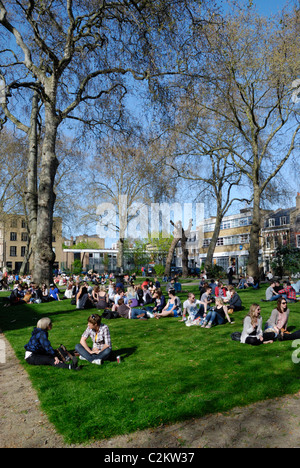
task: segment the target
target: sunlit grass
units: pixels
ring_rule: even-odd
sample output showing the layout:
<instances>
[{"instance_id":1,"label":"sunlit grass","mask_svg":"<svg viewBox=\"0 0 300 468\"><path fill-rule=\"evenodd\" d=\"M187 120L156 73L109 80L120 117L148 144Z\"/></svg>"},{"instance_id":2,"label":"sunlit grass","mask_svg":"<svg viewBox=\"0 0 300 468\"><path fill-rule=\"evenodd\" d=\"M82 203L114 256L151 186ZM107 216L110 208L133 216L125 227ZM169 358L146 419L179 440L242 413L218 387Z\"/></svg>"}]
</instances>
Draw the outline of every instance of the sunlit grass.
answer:
<instances>
[{"instance_id":1,"label":"sunlit grass","mask_svg":"<svg viewBox=\"0 0 300 468\"><path fill-rule=\"evenodd\" d=\"M78 372L48 367L36 367L27 365L24 360L24 344L28 342L33 328L40 317L49 316L53 322L53 329L49 334L52 345L56 347L63 343L68 349L74 349L85 329L89 311L77 311L68 300L46 304L0 308L0 327L12 345L20 361L25 367L39 396L43 409L67 442L79 443L92 439L101 439L167 423L203 416L209 413L227 411L236 406L246 405L257 401L297 392L300 384L298 366L292 362L292 351L291 342L277 342L273 344L253 347L232 341L230 336L233 331L241 331L243 319L247 313L252 302L260 302L265 292L264 288L257 291L249 290L240 292L246 310L235 314L235 323L206 329L199 327L187 327L176 318L152 319L146 321L119 319L104 322L109 325L115 357L121 355L121 364L117 363L115 359L99 367L82 361L82 370ZM289 325L296 329L300 328L300 304L292 304ZM261 302L263 321L268 319L274 304ZM184 285L184 290L193 290L198 297L198 287ZM186 293L181 293L182 300L186 299Z\"/></svg>"}]
</instances>

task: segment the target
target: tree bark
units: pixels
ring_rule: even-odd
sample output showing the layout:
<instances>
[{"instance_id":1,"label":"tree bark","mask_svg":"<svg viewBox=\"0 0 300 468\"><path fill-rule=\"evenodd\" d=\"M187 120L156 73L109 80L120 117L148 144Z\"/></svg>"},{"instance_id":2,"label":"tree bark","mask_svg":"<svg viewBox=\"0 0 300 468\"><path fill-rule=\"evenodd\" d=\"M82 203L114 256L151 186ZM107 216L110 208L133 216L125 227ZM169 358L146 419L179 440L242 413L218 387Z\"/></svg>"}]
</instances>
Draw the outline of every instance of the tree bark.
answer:
<instances>
[{"instance_id":1,"label":"tree bark","mask_svg":"<svg viewBox=\"0 0 300 468\"><path fill-rule=\"evenodd\" d=\"M167 257L166 262L165 270L164 274L169 277L170 275L170 273L171 265L175 249L180 239L178 238L174 238L170 246Z\"/></svg>"},{"instance_id":2,"label":"tree bark","mask_svg":"<svg viewBox=\"0 0 300 468\"><path fill-rule=\"evenodd\" d=\"M206 270L211 269L213 260L213 257L219 236L222 221L223 217L222 202L220 195L217 198L217 213L214 231L213 234L211 241L209 245L207 254L205 262L205 268Z\"/></svg>"},{"instance_id":3,"label":"tree bark","mask_svg":"<svg viewBox=\"0 0 300 468\"><path fill-rule=\"evenodd\" d=\"M41 170L38 191L38 206L37 221L36 238L34 256L34 281L38 283L46 283L48 286L53 280L53 265L55 258L55 254L52 248L52 232L54 207L56 196L53 187L58 164L55 151L56 145L57 130L59 122L55 112L55 90L46 94L53 98L50 102L45 104L45 134L43 144L42 153Z\"/></svg>"},{"instance_id":4,"label":"tree bark","mask_svg":"<svg viewBox=\"0 0 300 468\"><path fill-rule=\"evenodd\" d=\"M250 239L249 258L248 262L247 271L248 275L258 278L259 276L259 267L258 263L259 249L260 223L261 216L260 209L260 198L261 196L259 184L255 184L254 187L253 210L252 219L252 224L250 232Z\"/></svg>"}]
</instances>

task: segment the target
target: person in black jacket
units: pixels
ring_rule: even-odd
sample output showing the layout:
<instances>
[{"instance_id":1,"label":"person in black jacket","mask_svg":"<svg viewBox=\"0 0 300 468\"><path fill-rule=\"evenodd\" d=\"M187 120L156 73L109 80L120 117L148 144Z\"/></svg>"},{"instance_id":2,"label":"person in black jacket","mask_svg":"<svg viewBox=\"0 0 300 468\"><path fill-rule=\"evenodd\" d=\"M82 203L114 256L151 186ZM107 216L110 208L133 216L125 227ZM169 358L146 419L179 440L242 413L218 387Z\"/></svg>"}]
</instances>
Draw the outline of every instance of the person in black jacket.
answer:
<instances>
[{"instance_id":1,"label":"person in black jacket","mask_svg":"<svg viewBox=\"0 0 300 468\"><path fill-rule=\"evenodd\" d=\"M48 337L48 333L52 328L52 322L48 317L44 317L38 321L37 325L34 329L32 333L31 337L28 343L24 346L25 350L25 359L28 364L33 365L45 365L54 366L60 368L77 369L77 358L73 358L72 363L67 363L63 362L58 358L54 349L53 349Z\"/></svg>"},{"instance_id":2,"label":"person in black jacket","mask_svg":"<svg viewBox=\"0 0 300 468\"><path fill-rule=\"evenodd\" d=\"M228 313L231 313L242 310L243 309L242 305L242 301L240 297L236 292L234 286L233 288L232 286L228 288L229 291L231 296L229 300L228 311Z\"/></svg>"},{"instance_id":3,"label":"person in black jacket","mask_svg":"<svg viewBox=\"0 0 300 468\"><path fill-rule=\"evenodd\" d=\"M21 304L25 304L25 302L23 299L25 294L23 288L21 284L18 284L16 288L13 289L9 298L9 304L7 304L7 306L11 305L12 306Z\"/></svg>"},{"instance_id":4,"label":"person in black jacket","mask_svg":"<svg viewBox=\"0 0 300 468\"><path fill-rule=\"evenodd\" d=\"M32 291L31 296L30 303L36 303L38 304L42 302L43 298L42 291L38 285L34 284L32 284Z\"/></svg>"}]
</instances>

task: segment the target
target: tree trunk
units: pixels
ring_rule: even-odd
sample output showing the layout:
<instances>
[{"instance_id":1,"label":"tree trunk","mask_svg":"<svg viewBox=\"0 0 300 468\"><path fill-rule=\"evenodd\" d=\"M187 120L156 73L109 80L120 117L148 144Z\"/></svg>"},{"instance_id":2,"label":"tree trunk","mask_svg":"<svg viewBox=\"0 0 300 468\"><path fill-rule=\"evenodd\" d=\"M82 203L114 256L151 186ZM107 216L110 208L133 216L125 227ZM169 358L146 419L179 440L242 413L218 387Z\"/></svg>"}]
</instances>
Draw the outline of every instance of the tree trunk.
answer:
<instances>
[{"instance_id":1,"label":"tree trunk","mask_svg":"<svg viewBox=\"0 0 300 468\"><path fill-rule=\"evenodd\" d=\"M220 195L217 198L217 213L214 231L213 234L211 241L209 245L207 254L205 262L205 269L209 271L212 267L213 259L213 257L219 236L222 221L223 217L222 203L222 199Z\"/></svg>"},{"instance_id":2,"label":"tree trunk","mask_svg":"<svg viewBox=\"0 0 300 468\"><path fill-rule=\"evenodd\" d=\"M170 273L171 265L175 249L180 239L178 238L174 238L171 243L168 253L166 261L166 264L164 274L169 277L170 275Z\"/></svg>"},{"instance_id":3,"label":"tree trunk","mask_svg":"<svg viewBox=\"0 0 300 468\"><path fill-rule=\"evenodd\" d=\"M45 107L45 134L43 143L42 154L41 169L38 192L38 212L37 221L36 240L34 252L34 281L38 283L46 283L48 286L53 280L53 264L55 259L55 255L52 248L52 237L53 215L54 207L56 196L53 189L54 185L54 181L58 165L58 161L55 152L58 122L55 112L54 100L53 98L52 105L46 102Z\"/></svg>"},{"instance_id":4,"label":"tree trunk","mask_svg":"<svg viewBox=\"0 0 300 468\"><path fill-rule=\"evenodd\" d=\"M32 102L32 107L30 124L30 128L28 134L29 147L27 169L27 188L25 194L25 201L27 217L27 227L28 239L26 253L20 271L20 275L24 274L28 262L32 252L35 248L37 223L37 209L38 211L37 191L38 181L37 183L38 151L38 138L37 129L38 109L39 99L38 92L34 91Z\"/></svg>"},{"instance_id":5,"label":"tree trunk","mask_svg":"<svg viewBox=\"0 0 300 468\"><path fill-rule=\"evenodd\" d=\"M187 278L188 276L188 251L186 246L187 240L187 238L183 229L182 230L181 246L182 252L182 276L183 278Z\"/></svg>"},{"instance_id":6,"label":"tree trunk","mask_svg":"<svg viewBox=\"0 0 300 468\"><path fill-rule=\"evenodd\" d=\"M123 271L124 265L124 238L119 238L118 244L117 261L117 268L119 269L119 273L122 274L123 274L124 270Z\"/></svg>"},{"instance_id":7,"label":"tree trunk","mask_svg":"<svg viewBox=\"0 0 300 468\"><path fill-rule=\"evenodd\" d=\"M259 278L259 267L258 263L259 249L260 223L260 188L257 183L254 187L253 212L252 217L252 224L250 234L250 241L249 258L248 262L247 271L248 275L254 277Z\"/></svg>"}]
</instances>

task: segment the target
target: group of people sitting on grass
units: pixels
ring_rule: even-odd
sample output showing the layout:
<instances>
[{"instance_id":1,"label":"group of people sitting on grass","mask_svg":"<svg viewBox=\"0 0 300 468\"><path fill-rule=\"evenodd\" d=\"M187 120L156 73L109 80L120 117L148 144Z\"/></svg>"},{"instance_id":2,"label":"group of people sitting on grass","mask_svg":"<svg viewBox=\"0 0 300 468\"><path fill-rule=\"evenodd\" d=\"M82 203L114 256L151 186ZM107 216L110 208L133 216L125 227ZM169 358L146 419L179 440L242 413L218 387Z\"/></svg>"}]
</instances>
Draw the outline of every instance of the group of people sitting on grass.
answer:
<instances>
[{"instance_id":1,"label":"group of people sitting on grass","mask_svg":"<svg viewBox=\"0 0 300 468\"><path fill-rule=\"evenodd\" d=\"M16 280L13 286L13 289L8 298L8 302L4 306L6 307L24 304L38 304L46 302L56 301L60 300L59 291L57 287L52 283L48 289L45 283L40 286L32 282L28 283L30 284L20 282L19 280Z\"/></svg>"},{"instance_id":2,"label":"group of people sitting on grass","mask_svg":"<svg viewBox=\"0 0 300 468\"><path fill-rule=\"evenodd\" d=\"M227 323L234 323L234 313L243 309L241 298L233 286L226 287L220 282L213 284L201 284L199 300L193 293L189 293L182 307L180 299L171 284L167 286L168 301L162 292L159 282L151 283L146 279L143 284L136 286L129 286L125 292L125 288L110 281L108 288L103 285L90 286L87 282L70 284L71 293L67 298L75 300L76 307L80 309L85 295L91 306L104 311L108 308L122 318L146 320L150 318L177 317L188 326L195 325L206 328ZM98 365L111 358L112 348L110 334L108 326L102 323L100 313L90 314L88 320L87 327L75 348L75 355L66 363L52 347L47 334L53 328L50 318L43 318L37 324L29 341L25 346L25 358L27 363L33 365L50 365L72 369L79 369L78 358ZM255 303L251 305L249 312L243 322L243 328L238 337L238 341L254 346L280 341L300 339L300 330L289 334L287 327L290 311L287 303L296 301L291 293L291 282L285 282L275 290L276 282L272 280L266 291L266 301L278 301L264 325L259 304ZM94 345L90 348L87 343L89 337ZM47 292L48 298L53 285ZM38 289L34 284L31 290ZM56 293L58 297L52 300L59 300L59 294ZM20 290L19 284L16 289Z\"/></svg>"},{"instance_id":3,"label":"group of people sitting on grass","mask_svg":"<svg viewBox=\"0 0 300 468\"><path fill-rule=\"evenodd\" d=\"M290 333L288 332L287 327L290 312L286 298L282 296L277 299L277 307L273 309L269 318L263 328L263 319L261 315L261 307L256 303L252 304L250 308L249 313L245 318L243 324L243 329L239 341L248 344L255 346L263 344L272 343L277 339L281 341L300 339L300 330Z\"/></svg>"}]
</instances>

